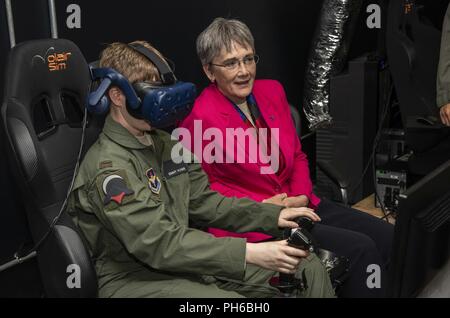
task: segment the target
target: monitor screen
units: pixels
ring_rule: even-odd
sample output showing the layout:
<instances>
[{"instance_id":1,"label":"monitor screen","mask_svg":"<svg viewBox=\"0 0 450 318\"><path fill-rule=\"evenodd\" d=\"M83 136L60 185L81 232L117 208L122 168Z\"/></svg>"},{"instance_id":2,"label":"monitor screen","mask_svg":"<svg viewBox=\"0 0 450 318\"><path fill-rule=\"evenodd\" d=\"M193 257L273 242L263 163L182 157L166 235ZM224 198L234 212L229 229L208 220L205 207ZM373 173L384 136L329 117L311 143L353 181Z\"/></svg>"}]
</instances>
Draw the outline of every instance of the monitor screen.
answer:
<instances>
[{"instance_id":1,"label":"monitor screen","mask_svg":"<svg viewBox=\"0 0 450 318\"><path fill-rule=\"evenodd\" d=\"M407 190L405 194L400 196L398 213L396 221L390 272L390 292L392 297L415 297L421 290L433 277L436 273L447 261L450 255L450 162L449 160Z\"/></svg>"}]
</instances>

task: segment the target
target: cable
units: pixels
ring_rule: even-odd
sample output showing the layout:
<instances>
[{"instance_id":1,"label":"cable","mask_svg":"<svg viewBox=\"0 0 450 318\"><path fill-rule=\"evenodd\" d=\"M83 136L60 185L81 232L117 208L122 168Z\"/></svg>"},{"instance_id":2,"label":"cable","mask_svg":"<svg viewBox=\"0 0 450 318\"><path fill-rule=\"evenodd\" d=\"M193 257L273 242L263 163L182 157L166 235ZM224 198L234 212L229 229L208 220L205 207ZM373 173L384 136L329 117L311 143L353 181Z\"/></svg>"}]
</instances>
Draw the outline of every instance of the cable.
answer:
<instances>
[{"instance_id":1,"label":"cable","mask_svg":"<svg viewBox=\"0 0 450 318\"><path fill-rule=\"evenodd\" d=\"M385 216L384 216L380 219L383 220L384 220L390 223L388 219L389 216L391 216L395 215L395 212L393 211L388 212ZM395 216L394 217L395 219Z\"/></svg>"},{"instance_id":2,"label":"cable","mask_svg":"<svg viewBox=\"0 0 450 318\"><path fill-rule=\"evenodd\" d=\"M387 220L388 214L384 205L384 203L381 199L378 193L377 187L376 172L376 160L374 160L379 143L381 141L382 131L383 126L390 109L390 103L392 96L394 88L393 84L392 84L384 110L380 120L376 139L374 143L371 156L372 170L373 177L374 187L375 200L378 200L384 216L383 217Z\"/></svg>"},{"instance_id":3,"label":"cable","mask_svg":"<svg viewBox=\"0 0 450 318\"><path fill-rule=\"evenodd\" d=\"M69 187L64 201L58 214L53 220L46 234L37 242L32 250L36 251L40 246L47 238L51 233L64 212L67 205L68 200L73 188L81 159L84 142L85 135L85 131L87 124L87 108L85 108L84 113L82 133L79 151L76 164L74 170L73 176Z\"/></svg>"},{"instance_id":4,"label":"cable","mask_svg":"<svg viewBox=\"0 0 450 318\"><path fill-rule=\"evenodd\" d=\"M53 231L55 227L65 210L67 205L70 194L72 191L78 171L80 163L83 150L85 135L87 124L87 107L85 107L83 121L82 132L79 150L76 163L70 185L65 198L59 212L50 225L48 230L29 251L22 257L19 252L15 253L14 259L9 262L5 264L0 266L0 272L12 267L25 261L32 258L37 255L37 251Z\"/></svg>"},{"instance_id":5,"label":"cable","mask_svg":"<svg viewBox=\"0 0 450 318\"><path fill-rule=\"evenodd\" d=\"M372 169L374 186L375 202L377 199L380 204L381 209L383 213L383 215L382 219L386 219L387 223L388 221L389 223L388 218L390 212L387 212L385 205L384 207L384 203L381 199L378 193L377 187L376 172L376 163L374 159L372 162Z\"/></svg>"}]
</instances>

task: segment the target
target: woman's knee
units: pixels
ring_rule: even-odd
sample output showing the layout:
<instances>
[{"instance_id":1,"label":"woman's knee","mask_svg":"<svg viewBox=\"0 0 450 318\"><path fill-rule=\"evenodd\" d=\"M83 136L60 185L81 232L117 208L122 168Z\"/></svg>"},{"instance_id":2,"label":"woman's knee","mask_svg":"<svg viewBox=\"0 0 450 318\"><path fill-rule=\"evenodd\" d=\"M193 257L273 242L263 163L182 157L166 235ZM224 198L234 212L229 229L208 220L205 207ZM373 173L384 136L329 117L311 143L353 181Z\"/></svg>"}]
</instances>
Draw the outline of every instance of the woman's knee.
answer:
<instances>
[{"instance_id":1,"label":"woman's knee","mask_svg":"<svg viewBox=\"0 0 450 318\"><path fill-rule=\"evenodd\" d=\"M374 265L378 265L383 269L385 265L385 262L376 244L373 239L368 236L364 234L358 234L356 239L354 240L350 255L346 256L350 259L350 262L354 264L358 263L364 266Z\"/></svg>"}]
</instances>

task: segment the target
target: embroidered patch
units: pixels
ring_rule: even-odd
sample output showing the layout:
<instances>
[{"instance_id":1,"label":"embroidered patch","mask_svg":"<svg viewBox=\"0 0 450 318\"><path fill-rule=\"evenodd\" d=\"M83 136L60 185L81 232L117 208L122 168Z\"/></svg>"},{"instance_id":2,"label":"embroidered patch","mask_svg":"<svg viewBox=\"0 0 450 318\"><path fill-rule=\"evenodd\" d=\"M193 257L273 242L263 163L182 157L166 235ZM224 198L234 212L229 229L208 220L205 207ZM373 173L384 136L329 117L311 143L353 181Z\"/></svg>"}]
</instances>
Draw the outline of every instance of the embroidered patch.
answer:
<instances>
[{"instance_id":1,"label":"embroidered patch","mask_svg":"<svg viewBox=\"0 0 450 318\"><path fill-rule=\"evenodd\" d=\"M146 171L146 176L148 179L148 185L150 189L154 194L159 195L161 188L161 183L159 177L157 176L156 175L152 167Z\"/></svg>"},{"instance_id":2,"label":"embroidered patch","mask_svg":"<svg viewBox=\"0 0 450 318\"><path fill-rule=\"evenodd\" d=\"M116 202L119 206L122 204L124 197L134 194L134 191L128 188L126 183L124 179L120 176L116 174L113 174L108 176L103 180L102 185L102 189L105 196L103 202L105 206L109 204L112 201Z\"/></svg>"}]
</instances>

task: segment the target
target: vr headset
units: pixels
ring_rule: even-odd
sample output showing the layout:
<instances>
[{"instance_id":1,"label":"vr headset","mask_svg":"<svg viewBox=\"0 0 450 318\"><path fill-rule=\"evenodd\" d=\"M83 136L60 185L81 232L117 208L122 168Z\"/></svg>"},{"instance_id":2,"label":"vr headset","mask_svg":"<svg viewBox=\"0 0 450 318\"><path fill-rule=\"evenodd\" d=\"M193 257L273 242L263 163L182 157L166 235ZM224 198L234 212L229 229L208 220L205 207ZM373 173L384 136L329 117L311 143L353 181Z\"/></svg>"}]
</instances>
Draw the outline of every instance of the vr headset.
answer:
<instances>
[{"instance_id":1,"label":"vr headset","mask_svg":"<svg viewBox=\"0 0 450 318\"><path fill-rule=\"evenodd\" d=\"M165 128L175 125L177 121L184 119L191 111L196 95L196 88L194 84L185 82L177 81L176 77L166 61L161 58L154 52L139 44L132 44L128 46L144 56L155 65L158 70L162 82L159 84L144 82L139 82L132 85L122 74L111 68L104 68L90 67L92 81L101 81L96 90L90 93L88 97L87 107L89 112L95 114L100 115L104 114L109 110L110 100L107 93L111 86L117 86L125 95L128 112L134 117L147 120L153 128Z\"/></svg>"}]
</instances>

